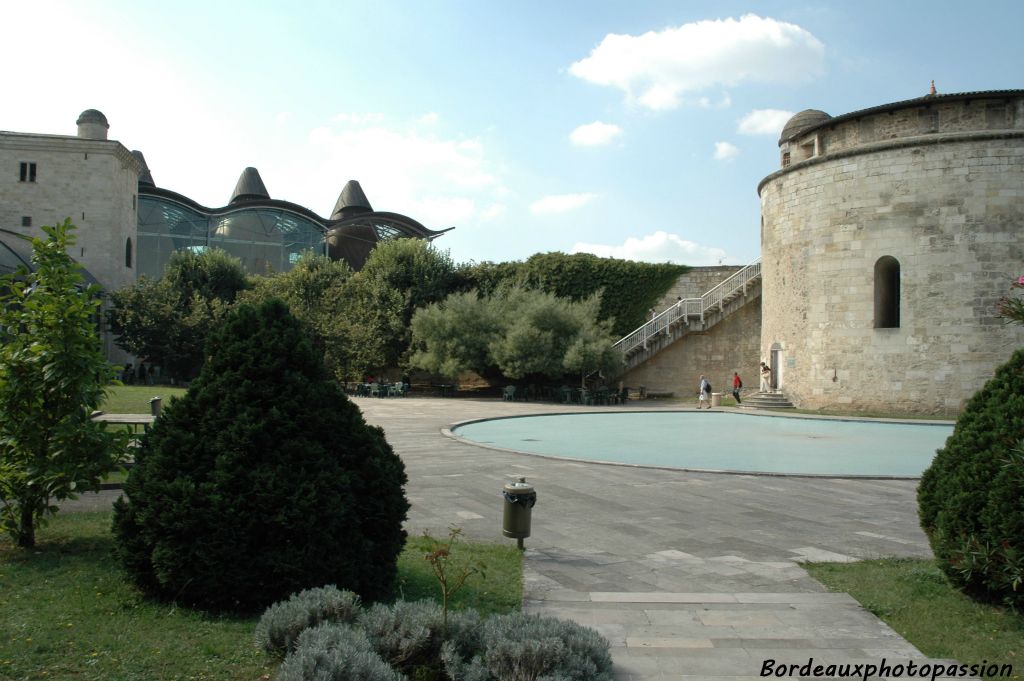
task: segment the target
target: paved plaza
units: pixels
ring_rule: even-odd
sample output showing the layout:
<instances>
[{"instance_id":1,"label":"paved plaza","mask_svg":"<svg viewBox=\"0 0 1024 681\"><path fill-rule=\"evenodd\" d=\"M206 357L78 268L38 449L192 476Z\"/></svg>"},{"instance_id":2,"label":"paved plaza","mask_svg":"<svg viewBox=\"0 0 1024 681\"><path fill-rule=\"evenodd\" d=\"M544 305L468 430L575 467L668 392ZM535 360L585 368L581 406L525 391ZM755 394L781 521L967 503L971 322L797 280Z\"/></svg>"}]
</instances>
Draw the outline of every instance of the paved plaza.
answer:
<instances>
[{"instance_id":1,"label":"paved plaza","mask_svg":"<svg viewBox=\"0 0 1024 681\"><path fill-rule=\"evenodd\" d=\"M445 436L441 431L454 422L484 417L594 410L590 407L461 398L449 399L412 397L401 399L355 398L369 422L381 426L408 469L409 534L427 531L440 536L455 524L471 539L514 542L501 537L502 485L522 476L535 486L539 497L533 512L533 534L526 541L524 610L571 619L599 630L611 641L617 679L652 681L709 678L758 678L766 658L782 663L869 664L926 659L914 647L846 595L829 593L798 565L804 561L844 561L885 556L931 556L925 537L917 525L915 481L827 479L700 473L555 460L487 449ZM645 401L621 409L684 409L680 403ZM693 446L683 432L665 447Z\"/></svg>"}]
</instances>

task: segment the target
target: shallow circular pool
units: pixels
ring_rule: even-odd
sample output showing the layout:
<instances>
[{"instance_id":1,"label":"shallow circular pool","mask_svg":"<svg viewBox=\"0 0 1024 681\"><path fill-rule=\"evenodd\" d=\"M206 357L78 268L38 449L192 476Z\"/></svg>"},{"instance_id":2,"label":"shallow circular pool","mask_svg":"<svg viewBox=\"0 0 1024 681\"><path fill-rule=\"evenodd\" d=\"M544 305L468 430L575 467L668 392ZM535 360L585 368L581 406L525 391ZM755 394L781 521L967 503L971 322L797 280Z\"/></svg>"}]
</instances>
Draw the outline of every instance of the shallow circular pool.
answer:
<instances>
[{"instance_id":1,"label":"shallow circular pool","mask_svg":"<svg viewBox=\"0 0 1024 681\"><path fill-rule=\"evenodd\" d=\"M896 477L917 477L930 465L935 453L953 432L953 425L922 422L905 423L769 416L716 412L608 412L530 416L490 419L457 425L451 429L455 436L482 445L538 455L600 462L699 470L798 475Z\"/></svg>"}]
</instances>

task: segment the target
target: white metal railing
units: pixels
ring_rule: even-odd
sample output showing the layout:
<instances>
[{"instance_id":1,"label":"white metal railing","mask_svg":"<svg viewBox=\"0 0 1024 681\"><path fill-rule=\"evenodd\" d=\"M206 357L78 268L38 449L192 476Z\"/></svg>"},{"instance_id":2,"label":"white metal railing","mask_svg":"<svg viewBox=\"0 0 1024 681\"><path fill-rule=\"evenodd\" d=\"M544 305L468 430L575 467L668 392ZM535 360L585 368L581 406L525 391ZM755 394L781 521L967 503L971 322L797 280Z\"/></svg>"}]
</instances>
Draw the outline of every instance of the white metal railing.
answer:
<instances>
[{"instance_id":1,"label":"white metal railing","mask_svg":"<svg viewBox=\"0 0 1024 681\"><path fill-rule=\"evenodd\" d=\"M678 322L689 324L692 319L697 319L703 324L707 310L716 309L721 312L725 304L737 291L745 293L748 284L761 276L761 259L758 258L711 289L699 298L683 299L657 315L638 328L615 343L614 347L619 348L622 352L627 353L639 347L647 347L648 340L662 333L667 334L671 326Z\"/></svg>"}]
</instances>

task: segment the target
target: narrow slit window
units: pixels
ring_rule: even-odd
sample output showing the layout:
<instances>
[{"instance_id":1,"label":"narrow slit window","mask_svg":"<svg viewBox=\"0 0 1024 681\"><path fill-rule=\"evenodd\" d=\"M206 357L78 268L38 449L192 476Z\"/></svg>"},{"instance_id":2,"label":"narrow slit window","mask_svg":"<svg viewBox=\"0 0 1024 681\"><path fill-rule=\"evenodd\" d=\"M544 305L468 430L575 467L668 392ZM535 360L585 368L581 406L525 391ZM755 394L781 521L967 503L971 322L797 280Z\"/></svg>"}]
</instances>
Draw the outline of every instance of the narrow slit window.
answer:
<instances>
[{"instance_id":1,"label":"narrow slit window","mask_svg":"<svg viewBox=\"0 0 1024 681\"><path fill-rule=\"evenodd\" d=\"M130 237L126 239L125 254L125 265L128 269L132 267L133 251L131 238Z\"/></svg>"},{"instance_id":2,"label":"narrow slit window","mask_svg":"<svg viewBox=\"0 0 1024 681\"><path fill-rule=\"evenodd\" d=\"M884 256L876 262L874 269L874 328L900 328L900 265L898 260L891 256Z\"/></svg>"}]
</instances>

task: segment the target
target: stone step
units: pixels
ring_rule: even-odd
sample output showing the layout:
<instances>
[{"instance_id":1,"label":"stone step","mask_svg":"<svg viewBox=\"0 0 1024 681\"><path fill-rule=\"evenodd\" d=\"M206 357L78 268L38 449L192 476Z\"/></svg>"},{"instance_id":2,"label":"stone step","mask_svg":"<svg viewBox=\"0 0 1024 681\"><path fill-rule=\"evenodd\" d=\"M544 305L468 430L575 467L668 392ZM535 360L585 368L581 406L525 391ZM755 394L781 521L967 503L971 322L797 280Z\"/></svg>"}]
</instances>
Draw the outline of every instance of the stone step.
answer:
<instances>
[{"instance_id":1,"label":"stone step","mask_svg":"<svg viewBox=\"0 0 1024 681\"><path fill-rule=\"evenodd\" d=\"M756 394L745 397L743 402L740 408L779 409L791 409L795 407L782 393L756 393Z\"/></svg>"}]
</instances>

